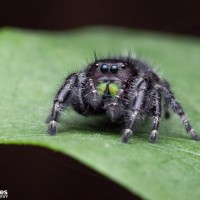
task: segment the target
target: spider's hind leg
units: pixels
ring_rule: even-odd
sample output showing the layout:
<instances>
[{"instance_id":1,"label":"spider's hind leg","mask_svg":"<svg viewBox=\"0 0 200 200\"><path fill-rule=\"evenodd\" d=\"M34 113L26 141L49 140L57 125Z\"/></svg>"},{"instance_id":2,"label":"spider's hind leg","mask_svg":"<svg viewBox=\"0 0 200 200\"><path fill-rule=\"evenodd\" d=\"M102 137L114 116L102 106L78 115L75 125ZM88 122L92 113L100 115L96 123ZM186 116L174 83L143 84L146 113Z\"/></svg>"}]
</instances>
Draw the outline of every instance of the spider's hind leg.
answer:
<instances>
[{"instance_id":1,"label":"spider's hind leg","mask_svg":"<svg viewBox=\"0 0 200 200\"><path fill-rule=\"evenodd\" d=\"M154 100L153 113L153 117L152 130L149 138L150 142L155 143L156 141L156 137L157 139L159 125L160 121L161 113L161 95L159 91L157 90L155 91Z\"/></svg>"},{"instance_id":2,"label":"spider's hind leg","mask_svg":"<svg viewBox=\"0 0 200 200\"><path fill-rule=\"evenodd\" d=\"M172 109L181 119L184 125L187 132L191 135L192 139L196 140L200 140L200 135L196 133L192 127L184 111L179 103L175 98L173 94L169 88L164 85L162 85L161 88L162 88L162 92L166 101L170 105Z\"/></svg>"},{"instance_id":3,"label":"spider's hind leg","mask_svg":"<svg viewBox=\"0 0 200 200\"><path fill-rule=\"evenodd\" d=\"M165 100L167 99L164 98L164 108L163 106L164 117L165 119L169 119L171 117L169 107L169 102ZM170 86L168 82L165 80L163 80L162 83L168 90L170 90Z\"/></svg>"},{"instance_id":4,"label":"spider's hind leg","mask_svg":"<svg viewBox=\"0 0 200 200\"><path fill-rule=\"evenodd\" d=\"M171 116L169 109L169 106L167 102L165 102L164 106L163 110L164 108L164 117L165 119L169 119Z\"/></svg>"}]
</instances>

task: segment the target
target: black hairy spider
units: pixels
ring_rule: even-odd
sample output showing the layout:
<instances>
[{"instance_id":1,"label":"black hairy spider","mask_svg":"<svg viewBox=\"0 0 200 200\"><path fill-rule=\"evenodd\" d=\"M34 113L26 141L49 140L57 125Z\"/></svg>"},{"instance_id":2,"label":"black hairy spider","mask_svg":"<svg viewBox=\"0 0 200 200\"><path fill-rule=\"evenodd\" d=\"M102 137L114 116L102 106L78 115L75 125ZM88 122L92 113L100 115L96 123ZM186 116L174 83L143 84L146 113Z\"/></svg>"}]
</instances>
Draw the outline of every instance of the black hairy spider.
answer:
<instances>
[{"instance_id":1,"label":"black hairy spider","mask_svg":"<svg viewBox=\"0 0 200 200\"><path fill-rule=\"evenodd\" d=\"M169 117L168 105L181 118L186 130L194 140L199 140L200 136L195 132L191 125L182 108L174 96L166 80L159 77L149 66L149 65L138 59L135 59L130 56L119 56L115 57L109 57L101 59L96 58L94 62L88 65L86 69L77 73L73 73L67 77L64 83L57 93L54 99L52 111L48 119L49 127L48 132L51 136L57 133L57 125L59 114L63 109L71 105L75 111L85 116L92 115L106 114L110 120L114 122L123 121L124 125L122 132L122 142L127 142L130 136L132 135L140 121L141 121L148 117L152 117L152 130L150 134L150 141L154 143L156 139L161 116L161 111L164 110L165 119Z\"/></svg>"}]
</instances>

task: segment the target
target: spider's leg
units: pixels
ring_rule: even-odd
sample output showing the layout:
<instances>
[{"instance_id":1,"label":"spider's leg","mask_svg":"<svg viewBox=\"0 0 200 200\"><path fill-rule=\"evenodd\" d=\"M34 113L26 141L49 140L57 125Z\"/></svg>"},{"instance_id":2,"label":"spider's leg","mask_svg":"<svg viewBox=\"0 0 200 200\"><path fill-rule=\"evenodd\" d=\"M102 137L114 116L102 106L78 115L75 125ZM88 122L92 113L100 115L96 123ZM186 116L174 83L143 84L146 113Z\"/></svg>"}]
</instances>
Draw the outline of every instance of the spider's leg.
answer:
<instances>
[{"instance_id":1,"label":"spider's leg","mask_svg":"<svg viewBox=\"0 0 200 200\"><path fill-rule=\"evenodd\" d=\"M85 109L85 105L82 98L83 88L85 86L83 86L85 83L86 78L86 74L84 73L80 73L78 77L78 103L79 101L80 110L83 112Z\"/></svg>"},{"instance_id":2,"label":"spider's leg","mask_svg":"<svg viewBox=\"0 0 200 200\"><path fill-rule=\"evenodd\" d=\"M152 130L150 136L150 142L154 143L156 142L156 138L158 133L159 123L160 123L161 111L161 95L159 91L157 90L156 89L154 99L153 114L153 123Z\"/></svg>"},{"instance_id":3,"label":"spider's leg","mask_svg":"<svg viewBox=\"0 0 200 200\"><path fill-rule=\"evenodd\" d=\"M185 113L180 104L175 98L171 90L168 88L164 86L162 86L162 91L164 96L166 100L169 104L174 112L180 117L184 125L187 132L191 135L192 139L196 140L200 140L200 135L197 134L192 127L186 115L185 114Z\"/></svg>"},{"instance_id":4,"label":"spider's leg","mask_svg":"<svg viewBox=\"0 0 200 200\"><path fill-rule=\"evenodd\" d=\"M165 101L164 108L164 117L165 119L169 119L170 117L169 104L166 102Z\"/></svg>"},{"instance_id":5,"label":"spider's leg","mask_svg":"<svg viewBox=\"0 0 200 200\"><path fill-rule=\"evenodd\" d=\"M51 135L55 135L57 131L57 127L56 127L59 115L60 112L70 104L70 97L71 91L77 79L77 75L76 74L72 74L67 78L65 82L56 95L54 99L53 106L51 113L47 121L49 124L48 133Z\"/></svg>"},{"instance_id":6,"label":"spider's leg","mask_svg":"<svg viewBox=\"0 0 200 200\"><path fill-rule=\"evenodd\" d=\"M125 125L125 129L122 130L123 135L122 136L122 142L126 143L133 132L132 129L136 129L135 128L138 122L139 119L140 121L141 113L141 108L142 108L145 96L145 93L147 89L147 82L144 80L140 81L138 81L138 85L136 87L136 96L130 100L132 102L128 103L133 106L131 107L130 107L127 114L128 114Z\"/></svg>"},{"instance_id":7,"label":"spider's leg","mask_svg":"<svg viewBox=\"0 0 200 200\"><path fill-rule=\"evenodd\" d=\"M91 77L89 80L89 85L90 89L88 97L90 100L90 102L93 108L96 108L98 105L99 101L96 88L95 88L93 79Z\"/></svg>"},{"instance_id":8,"label":"spider's leg","mask_svg":"<svg viewBox=\"0 0 200 200\"><path fill-rule=\"evenodd\" d=\"M164 117L165 119L169 119L170 117L169 104L168 100L167 102L165 98L164 100L164 109L163 107L164 111ZM168 82L165 80L163 80L162 83L166 88L170 90L170 86Z\"/></svg>"}]
</instances>

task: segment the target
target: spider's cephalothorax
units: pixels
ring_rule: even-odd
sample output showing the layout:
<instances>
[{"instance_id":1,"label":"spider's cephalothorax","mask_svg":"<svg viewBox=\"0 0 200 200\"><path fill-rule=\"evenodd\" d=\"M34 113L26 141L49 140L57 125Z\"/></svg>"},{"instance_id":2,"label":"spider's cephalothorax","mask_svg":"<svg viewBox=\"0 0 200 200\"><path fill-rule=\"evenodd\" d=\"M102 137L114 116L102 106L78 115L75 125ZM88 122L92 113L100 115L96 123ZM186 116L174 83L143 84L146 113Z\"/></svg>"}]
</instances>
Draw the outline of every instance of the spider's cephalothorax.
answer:
<instances>
[{"instance_id":1,"label":"spider's cephalothorax","mask_svg":"<svg viewBox=\"0 0 200 200\"><path fill-rule=\"evenodd\" d=\"M67 77L63 85L55 96L52 111L48 119L49 126L48 133L52 135L56 134L59 114L61 110L69 106L73 106L74 110L83 115L96 115L105 113L111 121L116 122L121 120L124 124L124 127L122 131L122 142L127 142L129 138L135 130L140 121L148 117L152 117L152 129L150 135L150 141L155 143L161 116L162 109L166 118L169 117L168 105L170 106L175 113L180 116L187 132L191 135L192 139L196 140L200 138L198 134L193 129L182 108L171 91L167 82L154 73L150 67L145 63L137 59L131 58L130 56L126 57L119 56L117 57L100 59L96 59L93 63L89 64L86 69L77 73L74 73ZM165 105L161 105L163 101Z\"/></svg>"}]
</instances>

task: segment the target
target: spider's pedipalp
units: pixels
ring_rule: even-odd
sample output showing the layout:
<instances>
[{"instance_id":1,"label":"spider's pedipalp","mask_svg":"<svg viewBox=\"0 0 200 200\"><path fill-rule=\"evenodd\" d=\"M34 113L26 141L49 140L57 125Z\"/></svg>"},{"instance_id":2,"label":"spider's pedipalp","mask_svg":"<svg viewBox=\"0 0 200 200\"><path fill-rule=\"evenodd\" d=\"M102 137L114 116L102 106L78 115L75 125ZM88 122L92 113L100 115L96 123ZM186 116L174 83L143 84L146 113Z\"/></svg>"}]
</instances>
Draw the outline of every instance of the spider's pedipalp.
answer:
<instances>
[{"instance_id":1,"label":"spider's pedipalp","mask_svg":"<svg viewBox=\"0 0 200 200\"><path fill-rule=\"evenodd\" d=\"M123 107L121 106L122 102L122 97L124 90L122 89L120 89L116 95L114 100L112 101L114 102L109 103L109 98L107 103L107 101L105 101L104 105L104 109L106 109L106 113L109 118L110 118L112 122L116 122L120 117L123 112Z\"/></svg>"},{"instance_id":2,"label":"spider's pedipalp","mask_svg":"<svg viewBox=\"0 0 200 200\"><path fill-rule=\"evenodd\" d=\"M85 96L86 99L90 101L91 105L94 109L98 107L100 101L98 93L95 87L94 82L92 78L90 78L88 82L89 86L88 85L87 96Z\"/></svg>"}]
</instances>

